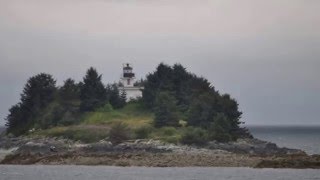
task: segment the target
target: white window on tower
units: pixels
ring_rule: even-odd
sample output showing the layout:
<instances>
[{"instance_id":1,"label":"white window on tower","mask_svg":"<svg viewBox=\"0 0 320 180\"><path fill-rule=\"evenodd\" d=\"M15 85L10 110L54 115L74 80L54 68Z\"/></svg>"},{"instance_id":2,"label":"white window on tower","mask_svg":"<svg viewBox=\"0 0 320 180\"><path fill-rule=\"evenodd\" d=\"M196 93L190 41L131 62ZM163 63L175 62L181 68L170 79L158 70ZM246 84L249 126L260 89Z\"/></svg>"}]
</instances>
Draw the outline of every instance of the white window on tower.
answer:
<instances>
[{"instance_id":1,"label":"white window on tower","mask_svg":"<svg viewBox=\"0 0 320 180\"><path fill-rule=\"evenodd\" d=\"M130 85L131 81L130 83L130 79L127 79L127 85Z\"/></svg>"}]
</instances>

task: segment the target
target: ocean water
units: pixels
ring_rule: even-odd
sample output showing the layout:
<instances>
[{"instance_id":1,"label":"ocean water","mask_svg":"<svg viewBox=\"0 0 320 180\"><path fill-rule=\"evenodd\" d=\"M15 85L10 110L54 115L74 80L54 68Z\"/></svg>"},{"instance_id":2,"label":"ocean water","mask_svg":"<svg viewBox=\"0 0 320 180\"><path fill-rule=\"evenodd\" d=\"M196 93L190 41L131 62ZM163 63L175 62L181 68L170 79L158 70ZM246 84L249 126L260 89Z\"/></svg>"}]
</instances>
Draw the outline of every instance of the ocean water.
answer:
<instances>
[{"instance_id":1,"label":"ocean water","mask_svg":"<svg viewBox=\"0 0 320 180\"><path fill-rule=\"evenodd\" d=\"M278 146L283 147L294 148L303 150L309 154L320 154L320 126L307 127L305 126L298 126L294 127L294 126L289 127L281 126L248 126L248 128L253 135L256 138L276 143Z\"/></svg>"},{"instance_id":2,"label":"ocean water","mask_svg":"<svg viewBox=\"0 0 320 180\"><path fill-rule=\"evenodd\" d=\"M34 165L28 166L0 166L0 180L44 180L48 179L53 180L320 180L320 171L308 169L306 170L282 169L263 169L241 168L200 168L196 167L180 168L156 168L134 167L119 167L97 166L44 166L40 165L38 166Z\"/></svg>"}]
</instances>

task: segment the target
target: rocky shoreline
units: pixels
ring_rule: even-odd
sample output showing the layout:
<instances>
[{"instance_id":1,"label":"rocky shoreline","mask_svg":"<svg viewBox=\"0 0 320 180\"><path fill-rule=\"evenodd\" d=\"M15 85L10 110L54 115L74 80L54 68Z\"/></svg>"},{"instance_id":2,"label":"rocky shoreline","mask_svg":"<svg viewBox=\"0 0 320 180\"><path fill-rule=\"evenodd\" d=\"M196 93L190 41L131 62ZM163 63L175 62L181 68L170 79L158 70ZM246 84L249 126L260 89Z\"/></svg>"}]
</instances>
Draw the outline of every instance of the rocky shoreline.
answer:
<instances>
[{"instance_id":1,"label":"rocky shoreline","mask_svg":"<svg viewBox=\"0 0 320 180\"><path fill-rule=\"evenodd\" d=\"M255 139L240 139L235 142L225 143L211 142L204 147L197 147L171 144L167 144L157 140L141 140L129 141L121 144L115 145L107 141L101 141L97 143L85 144L65 139L53 138L30 138L24 137L16 138L0 137L0 164L39 164L58 165L62 164L71 165L98 165L121 166L169 167L188 167L192 166L209 167L243 167L266 168L320 168L320 156L316 155L310 156L300 150L284 148L279 148L276 144Z\"/></svg>"}]
</instances>

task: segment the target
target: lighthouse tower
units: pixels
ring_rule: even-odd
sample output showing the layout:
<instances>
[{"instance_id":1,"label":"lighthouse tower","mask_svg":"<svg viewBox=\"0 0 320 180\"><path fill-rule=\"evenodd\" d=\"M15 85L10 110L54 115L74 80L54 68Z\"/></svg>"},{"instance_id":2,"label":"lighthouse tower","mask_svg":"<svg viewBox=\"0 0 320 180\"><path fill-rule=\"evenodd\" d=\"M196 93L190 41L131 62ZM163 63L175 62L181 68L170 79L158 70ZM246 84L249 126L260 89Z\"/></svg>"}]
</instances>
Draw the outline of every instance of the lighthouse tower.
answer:
<instances>
[{"instance_id":1,"label":"lighthouse tower","mask_svg":"<svg viewBox=\"0 0 320 180\"><path fill-rule=\"evenodd\" d=\"M121 82L124 87L134 87L135 79L135 74L133 73L133 69L131 65L128 63L127 63L123 65L123 74L121 78Z\"/></svg>"},{"instance_id":2,"label":"lighthouse tower","mask_svg":"<svg viewBox=\"0 0 320 180\"><path fill-rule=\"evenodd\" d=\"M133 71L132 65L128 63L124 63L126 64L123 64L123 72L121 76L120 83L121 81L119 89L125 91L127 100L128 101L142 97L142 93L143 87L137 86L135 86L136 79L135 74Z\"/></svg>"}]
</instances>

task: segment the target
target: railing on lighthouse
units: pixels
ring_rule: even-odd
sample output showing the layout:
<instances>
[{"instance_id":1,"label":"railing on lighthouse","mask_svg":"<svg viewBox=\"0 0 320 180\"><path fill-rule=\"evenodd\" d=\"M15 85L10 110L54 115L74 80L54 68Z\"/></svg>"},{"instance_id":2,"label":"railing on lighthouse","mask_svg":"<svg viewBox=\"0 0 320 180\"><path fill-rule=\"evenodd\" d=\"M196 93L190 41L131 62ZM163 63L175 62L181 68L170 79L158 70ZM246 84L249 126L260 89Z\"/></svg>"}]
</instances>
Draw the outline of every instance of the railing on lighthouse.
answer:
<instances>
[{"instance_id":1,"label":"railing on lighthouse","mask_svg":"<svg viewBox=\"0 0 320 180\"><path fill-rule=\"evenodd\" d=\"M134 78L135 76L134 72L133 74L133 69L131 65L129 63L125 63L124 65L123 63L123 78Z\"/></svg>"}]
</instances>

